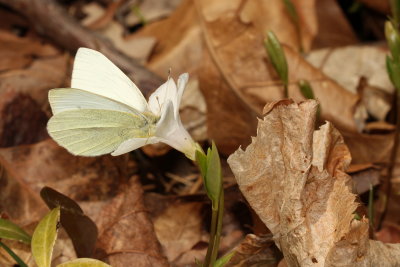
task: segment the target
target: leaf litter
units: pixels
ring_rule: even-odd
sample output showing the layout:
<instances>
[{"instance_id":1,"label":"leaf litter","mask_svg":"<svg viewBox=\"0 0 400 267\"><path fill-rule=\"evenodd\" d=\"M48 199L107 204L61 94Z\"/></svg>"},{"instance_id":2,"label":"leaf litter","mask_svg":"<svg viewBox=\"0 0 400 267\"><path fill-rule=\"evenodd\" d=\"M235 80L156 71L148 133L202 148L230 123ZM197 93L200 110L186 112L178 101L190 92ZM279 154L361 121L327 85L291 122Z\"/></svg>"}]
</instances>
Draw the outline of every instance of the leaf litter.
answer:
<instances>
[{"instance_id":1,"label":"leaf litter","mask_svg":"<svg viewBox=\"0 0 400 267\"><path fill-rule=\"evenodd\" d=\"M389 264L397 259L387 251L397 251L397 247L368 239L368 219L354 220L354 213L358 204L352 190L353 185L346 171L354 175L360 195L368 190L370 180L376 185L388 159L393 139L391 89L382 65L386 50L379 45L359 45L358 36L335 1L293 1L300 20L299 33L282 1L174 1L156 9L149 1L140 1L139 10L147 21L143 26L139 14L132 11L136 1L119 1L115 3L106 0L91 2L80 7L73 2L69 12L82 10L88 16L79 23L95 28L98 34L110 39L119 50L140 61L160 76L166 78L170 67L172 76L178 73L190 71L191 83L184 96L181 111L183 123L197 141L215 140L220 151L227 156L241 146L251 150L262 139L261 135L272 136L280 126L298 129L283 139L280 134L271 140L284 143L283 150L276 149L269 154L283 173L268 174L267 178L280 177L277 187L279 198L261 195L250 201L247 190L242 191L251 207L246 206L229 168L224 169L225 186L232 196L226 200L227 209L221 250L222 254L234 248L236 252L228 266L250 266L255 263L276 266L281 256L277 248L282 250L287 263L300 262L301 266L317 262L333 266L357 259L359 264L381 262ZM1 141L0 162L2 173L0 180L0 215L20 225L31 235L36 224L48 210L39 196L41 188L47 185L74 199L97 225L100 234L96 247L96 257L115 266L126 266L134 260L138 266L187 266L204 257L208 238L206 204L196 170L164 146L149 146L129 157L114 159L110 157L92 158L75 158L47 139L44 122L50 114L47 99L48 88L69 87L71 56L34 32L23 17L1 7L0 48L0 133ZM282 99L282 86L267 57L262 42L266 30L273 30L283 44L289 67L289 97L297 102L274 102L263 112L265 104ZM321 106L321 119L331 121L314 133L309 119L313 115L305 107L316 105L305 101L296 84L303 79L309 81ZM396 243L396 226L398 207L391 201L388 220L376 235L379 240ZM55 262L61 263L76 257L72 244L61 229L55 253ZM17 243L7 242L22 258L31 263L29 248ZM280 123L270 127L263 126L267 117L275 113L280 110ZM297 108L303 111L303 127L293 125ZM266 168L267 163L254 160L254 154L250 171ZM388 8L373 1L363 1L368 5L386 13ZM11 265L12 261L1 251L0 264ZM350 54L353 62L346 61L347 72L336 63L347 59ZM247 216L237 217L236 203ZM396 168L393 183L396 188L400 168ZM265 151L255 149L257 159L265 155ZM232 168L242 190L241 178ZM308 53L305 59L300 50ZM275 209L280 202L283 209ZM350 154L353 162L349 169ZM173 165L169 156L176 159ZM138 25L139 31L131 30Z\"/></svg>"}]
</instances>

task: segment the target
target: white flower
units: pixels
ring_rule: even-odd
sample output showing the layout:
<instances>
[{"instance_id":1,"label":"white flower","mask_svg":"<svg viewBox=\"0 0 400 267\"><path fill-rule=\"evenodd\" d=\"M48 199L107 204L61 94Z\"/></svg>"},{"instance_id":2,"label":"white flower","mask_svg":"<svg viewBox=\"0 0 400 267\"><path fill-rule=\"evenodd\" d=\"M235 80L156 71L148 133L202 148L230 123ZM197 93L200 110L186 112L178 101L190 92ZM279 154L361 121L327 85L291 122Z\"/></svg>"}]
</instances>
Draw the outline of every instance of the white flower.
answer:
<instances>
[{"instance_id":1,"label":"white flower","mask_svg":"<svg viewBox=\"0 0 400 267\"><path fill-rule=\"evenodd\" d=\"M54 115L48 122L48 133L62 146L75 155L93 156L111 153L114 156L129 152L142 146L159 142L165 143L185 154L189 158L194 160L197 146L183 126L179 114L179 107L182 95L188 79L188 74L182 74L178 80L178 86L171 77L151 95L148 102L133 82L117 67L101 53L87 48L79 48L75 60L72 77L71 88L63 89L52 89L49 93L49 101Z\"/></svg>"}]
</instances>

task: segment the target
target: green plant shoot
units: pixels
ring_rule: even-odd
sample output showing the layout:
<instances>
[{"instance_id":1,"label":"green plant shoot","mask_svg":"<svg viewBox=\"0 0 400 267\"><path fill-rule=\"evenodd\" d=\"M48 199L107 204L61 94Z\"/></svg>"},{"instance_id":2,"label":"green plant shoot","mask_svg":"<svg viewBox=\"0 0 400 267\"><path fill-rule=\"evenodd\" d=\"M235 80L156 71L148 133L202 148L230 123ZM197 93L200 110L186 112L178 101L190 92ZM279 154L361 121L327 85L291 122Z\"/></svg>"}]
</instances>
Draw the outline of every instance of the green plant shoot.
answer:
<instances>
[{"instance_id":1,"label":"green plant shoot","mask_svg":"<svg viewBox=\"0 0 400 267\"><path fill-rule=\"evenodd\" d=\"M268 56L274 68L275 69L284 85L284 95L286 99L288 96L288 66L286 58L282 47L279 41L276 36L272 31L268 31L266 39L264 41L264 45L266 50L268 54Z\"/></svg>"},{"instance_id":2,"label":"green plant shoot","mask_svg":"<svg viewBox=\"0 0 400 267\"><path fill-rule=\"evenodd\" d=\"M31 241L31 237L22 229L18 226L11 222L11 221L3 219L0 218L0 238L15 240L22 242L29 245Z\"/></svg>"},{"instance_id":3,"label":"green plant shoot","mask_svg":"<svg viewBox=\"0 0 400 267\"><path fill-rule=\"evenodd\" d=\"M223 266L229 261L230 257L225 256L218 260L217 259L222 226L222 222L224 202L224 196L222 188L222 179L220 158L218 151L214 142L212 142L212 147L208 149L206 155L200 148L196 152L196 162L198 163L206 192L212 203L212 212L210 236L210 240L209 245L205 259L203 263L197 263L201 266L206 267Z\"/></svg>"},{"instance_id":4,"label":"green plant shoot","mask_svg":"<svg viewBox=\"0 0 400 267\"><path fill-rule=\"evenodd\" d=\"M399 26L400 14L400 1L398 0L390 0L390 3L392 15L392 20L396 28L400 27Z\"/></svg>"},{"instance_id":5,"label":"green plant shoot","mask_svg":"<svg viewBox=\"0 0 400 267\"><path fill-rule=\"evenodd\" d=\"M400 70L400 36L397 30L394 26L392 22L386 20L385 27L385 36L390 50L390 54L386 58L386 64L389 77L391 81L398 91L400 88L400 74L399 76Z\"/></svg>"}]
</instances>

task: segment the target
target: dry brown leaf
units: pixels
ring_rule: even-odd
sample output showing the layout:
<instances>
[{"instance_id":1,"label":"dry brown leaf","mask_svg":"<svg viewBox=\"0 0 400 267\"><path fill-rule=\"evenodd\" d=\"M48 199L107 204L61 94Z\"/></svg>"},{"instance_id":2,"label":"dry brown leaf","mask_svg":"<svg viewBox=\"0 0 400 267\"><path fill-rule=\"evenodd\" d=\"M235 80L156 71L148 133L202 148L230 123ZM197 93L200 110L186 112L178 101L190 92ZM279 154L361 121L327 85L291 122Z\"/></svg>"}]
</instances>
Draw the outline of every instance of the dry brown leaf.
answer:
<instances>
[{"instance_id":1,"label":"dry brown leaf","mask_svg":"<svg viewBox=\"0 0 400 267\"><path fill-rule=\"evenodd\" d=\"M326 47L336 47L350 45L358 43L356 35L353 31L352 27L348 21L341 7L339 6L337 1L331 0L315 0L318 25L318 32L312 45L312 49L318 49Z\"/></svg>"},{"instance_id":2,"label":"dry brown leaf","mask_svg":"<svg viewBox=\"0 0 400 267\"><path fill-rule=\"evenodd\" d=\"M203 204L194 202L188 203L172 203L166 208L162 214L155 219L154 224L155 231L169 262L173 262L185 252L189 251L196 244L201 241L202 233L202 220L203 222L202 210Z\"/></svg>"},{"instance_id":3,"label":"dry brown leaf","mask_svg":"<svg viewBox=\"0 0 400 267\"><path fill-rule=\"evenodd\" d=\"M51 187L77 201L103 200L114 196L123 186L127 179L126 165L127 161L125 156L117 158L112 156L92 157L82 157L74 156L58 145L51 138L33 145L29 145L0 149L0 154L24 180L37 194L45 186Z\"/></svg>"},{"instance_id":4,"label":"dry brown leaf","mask_svg":"<svg viewBox=\"0 0 400 267\"><path fill-rule=\"evenodd\" d=\"M360 2L364 4L370 8L374 9L384 14L385 14L389 15L390 13L391 8L390 7L390 1L388 0L357 0Z\"/></svg>"},{"instance_id":5,"label":"dry brown leaf","mask_svg":"<svg viewBox=\"0 0 400 267\"><path fill-rule=\"evenodd\" d=\"M274 242L271 235L267 236L257 236L252 234L248 234L245 238L234 250L235 252L233 256L226 266L227 267L235 267L233 266L242 267L261 266L270 267L268 266L275 267L278 261L282 256L274 245Z\"/></svg>"},{"instance_id":6,"label":"dry brown leaf","mask_svg":"<svg viewBox=\"0 0 400 267\"><path fill-rule=\"evenodd\" d=\"M43 140L48 137L46 126L48 118L35 101L29 96L11 91L0 92L0 118L2 118L0 121L0 147L7 147L25 144L31 144Z\"/></svg>"},{"instance_id":7,"label":"dry brown leaf","mask_svg":"<svg viewBox=\"0 0 400 267\"><path fill-rule=\"evenodd\" d=\"M94 2L85 5L83 9L87 16L82 22L82 24L97 31L100 34L107 38L120 50L126 54L142 62L146 62L155 44L155 37L140 37L133 39L126 39L124 36L124 29L122 25L113 20L110 16L121 3L121 1L111 3L109 8L106 12L98 3Z\"/></svg>"},{"instance_id":8,"label":"dry brown leaf","mask_svg":"<svg viewBox=\"0 0 400 267\"><path fill-rule=\"evenodd\" d=\"M280 248L289 266L394 266L400 263L400 246L368 240L368 220L364 218L360 221L355 220L353 214L357 206L351 187L351 179L345 172L351 160L350 153L338 131L328 122L314 133L314 127L317 105L316 101L311 100L298 104L285 101L275 103L263 119L259 121L257 135L245 151L239 148L228 160L242 192L252 207L273 234L276 245Z\"/></svg>"},{"instance_id":9,"label":"dry brown leaf","mask_svg":"<svg viewBox=\"0 0 400 267\"><path fill-rule=\"evenodd\" d=\"M47 211L47 207L41 200L38 195L29 188L22 178L9 162L7 162L0 154L0 214L2 218L8 219L25 229L28 233L32 234L36 224ZM33 260L31 256L30 247L19 242L9 242L5 241L8 246L27 263L33 264ZM0 251L0 266L12 266L16 263L2 248Z\"/></svg>"},{"instance_id":10,"label":"dry brown leaf","mask_svg":"<svg viewBox=\"0 0 400 267\"><path fill-rule=\"evenodd\" d=\"M381 174L381 169L374 166L370 166L370 167L363 169L353 173L351 173L351 175L353 182L353 187L355 192L359 195L369 191L370 190L370 186L374 186L378 185L380 181L379 181Z\"/></svg>"},{"instance_id":11,"label":"dry brown leaf","mask_svg":"<svg viewBox=\"0 0 400 267\"><path fill-rule=\"evenodd\" d=\"M208 121L209 138L214 139L223 153L228 154L234 151L240 144L245 145L248 141L248 133L255 131L255 114L260 114L266 102L280 100L283 96L282 84L267 58L263 43L264 33L253 23L244 24L239 17L242 6L237 2L232 1L228 7L224 6L219 2L207 2L197 1L199 17L203 19L201 23L210 57L204 55L201 70L199 71L200 87L206 99L209 112ZM355 106L358 100L357 96L348 92L310 65L297 53L287 47L285 51L289 67L289 79L291 83L289 90L289 96L298 100L303 99L296 84L301 79L309 80L314 90L316 98L321 102L322 118L334 121L339 127L355 131L356 127L353 117ZM233 132L234 138L227 138L227 134ZM231 126L225 128L221 127L221 123ZM213 63L217 67L212 67ZM340 107L336 104L340 102Z\"/></svg>"},{"instance_id":12,"label":"dry brown leaf","mask_svg":"<svg viewBox=\"0 0 400 267\"><path fill-rule=\"evenodd\" d=\"M64 54L55 56L39 58L32 62L30 66L24 69L20 69L12 70L0 73L0 92L9 91L13 91L31 96L44 110L48 105L47 95L49 89L62 87L66 83L68 64L68 57Z\"/></svg>"},{"instance_id":13,"label":"dry brown leaf","mask_svg":"<svg viewBox=\"0 0 400 267\"><path fill-rule=\"evenodd\" d=\"M284 1L276 0L272 0L268 1L247 1L241 6L239 6L240 1L236 1L229 10L224 10L208 3L212 1L202 1L203 8L207 23L211 22L226 15L226 12L239 13L238 15L242 23L247 24L253 24L259 32L264 33L270 30L274 32L280 41L291 46L294 49L298 49L301 47L306 51L310 50L311 46L317 32L317 26L316 7L315 0L297 1L298 0L292 1L296 9L299 19L300 36L297 31L296 27L285 7ZM215 12L209 12L208 7Z\"/></svg>"},{"instance_id":14,"label":"dry brown leaf","mask_svg":"<svg viewBox=\"0 0 400 267\"><path fill-rule=\"evenodd\" d=\"M136 178L128 182L127 169L127 156L113 157L108 155L100 157L81 157L73 156L50 139L33 145L19 146L0 150L0 155L9 169L16 172L26 186L37 194L43 186L49 186L77 201L82 207L87 215L97 223L99 230L99 256L106 257L116 267L130 265L125 262L137 262L141 266L165 266L165 261L163 257L151 223L142 204L142 193L140 185ZM35 220L34 212L40 211L41 204L31 208L36 203L32 201L21 203L17 213L13 218L27 218L27 220ZM5 195L6 204L17 196L27 195L13 191ZM126 250L126 254L121 250Z\"/></svg>"},{"instance_id":15,"label":"dry brown leaf","mask_svg":"<svg viewBox=\"0 0 400 267\"><path fill-rule=\"evenodd\" d=\"M143 192L138 178L132 178L127 187L107 204L104 206L99 215L100 220L98 222L99 236L96 253L98 257L109 262L112 266L117 267L131 266L134 262L134 266L143 267L149 267L153 266L158 267L165 266L169 266L166 258L162 256L161 249L154 232L153 226L143 203Z\"/></svg>"},{"instance_id":16,"label":"dry brown leaf","mask_svg":"<svg viewBox=\"0 0 400 267\"><path fill-rule=\"evenodd\" d=\"M140 17L138 16L138 12L143 17L147 24L148 23L167 17L170 13L174 11L176 8L183 0L147 0L145 1L139 1L139 4L133 5L128 2L127 8L130 12L128 14L126 18L126 24L132 26L138 23L142 22ZM134 8L138 9L136 13L134 12Z\"/></svg>"},{"instance_id":17,"label":"dry brown leaf","mask_svg":"<svg viewBox=\"0 0 400 267\"><path fill-rule=\"evenodd\" d=\"M46 43L41 39L36 36L37 35L32 34L21 37L7 29L0 29L0 71L4 71L22 68L27 67L37 57L49 57L54 56L60 53L58 49L51 45ZM0 17L4 13L0 11Z\"/></svg>"},{"instance_id":18,"label":"dry brown leaf","mask_svg":"<svg viewBox=\"0 0 400 267\"><path fill-rule=\"evenodd\" d=\"M311 51L306 57L307 61L331 78L338 82L342 87L356 94L361 77L366 77L368 85L380 88L389 93L393 93L394 88L389 79L386 70L386 64L385 60L387 53L387 49L381 46L374 46L370 45L361 46L348 46L336 48L328 48Z\"/></svg>"}]
</instances>

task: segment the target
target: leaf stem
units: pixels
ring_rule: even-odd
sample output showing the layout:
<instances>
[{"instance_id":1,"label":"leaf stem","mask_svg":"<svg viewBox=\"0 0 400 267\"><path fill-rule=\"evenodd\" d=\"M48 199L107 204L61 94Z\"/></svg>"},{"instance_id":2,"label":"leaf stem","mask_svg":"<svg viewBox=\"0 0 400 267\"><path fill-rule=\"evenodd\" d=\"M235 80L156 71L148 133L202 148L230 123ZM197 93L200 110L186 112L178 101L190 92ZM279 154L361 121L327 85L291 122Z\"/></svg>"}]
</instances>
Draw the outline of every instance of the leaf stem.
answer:
<instances>
[{"instance_id":1,"label":"leaf stem","mask_svg":"<svg viewBox=\"0 0 400 267\"><path fill-rule=\"evenodd\" d=\"M18 256L6 245L2 242L0 240L0 247L2 247L16 262L20 267L28 267L26 263Z\"/></svg>"},{"instance_id":2,"label":"leaf stem","mask_svg":"<svg viewBox=\"0 0 400 267\"><path fill-rule=\"evenodd\" d=\"M288 95L288 86L285 82L284 84L284 98L288 99L286 98L290 97Z\"/></svg>"},{"instance_id":3,"label":"leaf stem","mask_svg":"<svg viewBox=\"0 0 400 267\"><path fill-rule=\"evenodd\" d=\"M394 136L394 143L393 145L389 162L388 171L385 181L385 199L383 211L380 217L379 221L377 225L377 230L381 229L382 225L383 222L386 216L388 207L389 206L390 196L392 189L391 179L392 179L394 172L394 168L396 164L396 161L399 144L400 132L400 96L398 92L398 91L397 87L395 91L396 103L396 126Z\"/></svg>"}]
</instances>

